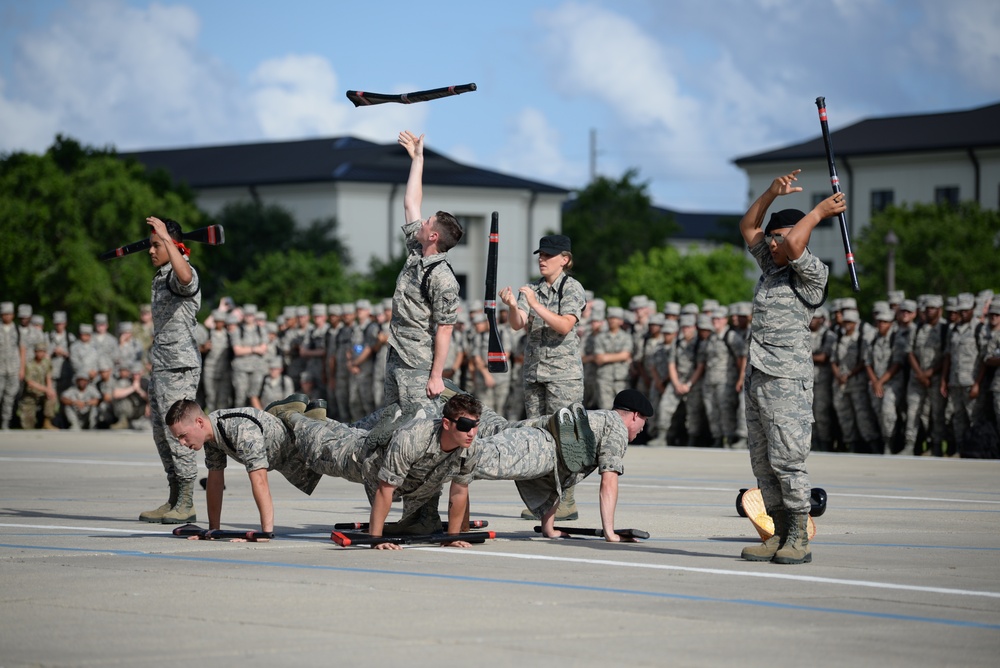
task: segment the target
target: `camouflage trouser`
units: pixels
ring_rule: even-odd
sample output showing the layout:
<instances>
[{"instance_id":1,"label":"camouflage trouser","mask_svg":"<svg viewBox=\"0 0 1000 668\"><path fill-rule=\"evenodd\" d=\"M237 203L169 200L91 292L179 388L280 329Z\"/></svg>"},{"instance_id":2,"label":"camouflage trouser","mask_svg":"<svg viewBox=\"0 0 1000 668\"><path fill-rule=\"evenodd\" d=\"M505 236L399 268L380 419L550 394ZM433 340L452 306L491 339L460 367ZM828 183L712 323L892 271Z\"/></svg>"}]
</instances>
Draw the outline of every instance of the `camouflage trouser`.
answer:
<instances>
[{"instance_id":1,"label":"camouflage trouser","mask_svg":"<svg viewBox=\"0 0 1000 668\"><path fill-rule=\"evenodd\" d=\"M342 478L355 483L365 483L362 474L364 459L364 443L367 431L351 427L333 420L315 420L302 415L293 415L292 420L295 445L305 458L307 464L311 470L325 475Z\"/></svg>"},{"instance_id":2,"label":"camouflage trouser","mask_svg":"<svg viewBox=\"0 0 1000 668\"><path fill-rule=\"evenodd\" d=\"M479 454L474 475L475 479L498 480L530 480L544 476L551 476L556 469L556 447L555 440L551 433L545 429L527 428L507 428L494 435L479 439L476 444Z\"/></svg>"},{"instance_id":3,"label":"camouflage trouser","mask_svg":"<svg viewBox=\"0 0 1000 668\"><path fill-rule=\"evenodd\" d=\"M977 400L969 398L970 386L949 385L947 401L951 411L951 423L954 443L949 442L948 454L952 455L958 452L969 433L975 417L977 405Z\"/></svg>"},{"instance_id":4,"label":"camouflage trouser","mask_svg":"<svg viewBox=\"0 0 1000 668\"><path fill-rule=\"evenodd\" d=\"M583 401L585 408L590 410L599 408L599 398L597 390L597 366L592 363L584 364L584 397Z\"/></svg>"},{"instance_id":5,"label":"camouflage trouser","mask_svg":"<svg viewBox=\"0 0 1000 668\"><path fill-rule=\"evenodd\" d=\"M150 402L151 419L154 443L169 480L190 481L197 477L197 465L196 452L189 448L182 446L166 427L165 420L166 413L175 402L181 399L194 399L200 381L200 368L191 368L162 371L155 371L151 374L148 393Z\"/></svg>"},{"instance_id":6,"label":"camouflage trouser","mask_svg":"<svg viewBox=\"0 0 1000 668\"><path fill-rule=\"evenodd\" d=\"M233 401L236 407L250 406L250 396L257 396L263 380L263 375L257 369L245 370L232 369Z\"/></svg>"},{"instance_id":7,"label":"camouflage trouser","mask_svg":"<svg viewBox=\"0 0 1000 668\"><path fill-rule=\"evenodd\" d=\"M228 369L222 373L214 370L210 373L206 370L203 380L203 386L206 405L205 412L209 413L219 410L233 407L233 382L231 373Z\"/></svg>"},{"instance_id":8,"label":"camouflage trouser","mask_svg":"<svg viewBox=\"0 0 1000 668\"><path fill-rule=\"evenodd\" d=\"M487 387L486 383L482 375L476 372L473 387L473 394L484 406L494 410L502 409L503 404L501 403L498 390L501 387L499 383L495 383L493 387ZM496 376L500 374L494 374L494 381L496 380Z\"/></svg>"},{"instance_id":9,"label":"camouflage trouser","mask_svg":"<svg viewBox=\"0 0 1000 668\"><path fill-rule=\"evenodd\" d=\"M349 398L350 418L352 422L360 420L374 411L376 407L373 388L374 380L371 368L362 370L358 375L352 375L350 379Z\"/></svg>"},{"instance_id":10,"label":"camouflage trouser","mask_svg":"<svg viewBox=\"0 0 1000 668\"><path fill-rule=\"evenodd\" d=\"M25 392L20 401L18 414L20 418L22 429L34 429L37 424L37 417L40 407L44 410L43 415L45 419L52 420L58 411L59 404L56 399L47 399L45 395L40 396L27 392Z\"/></svg>"},{"instance_id":11,"label":"camouflage trouser","mask_svg":"<svg viewBox=\"0 0 1000 668\"><path fill-rule=\"evenodd\" d=\"M946 400L940 393L940 375L932 375L929 387L925 387L912 376L907 388L907 401L905 439L905 445L908 451L916 451L917 440L922 426L931 443L939 445L945 440L945 410Z\"/></svg>"},{"instance_id":12,"label":"camouflage trouser","mask_svg":"<svg viewBox=\"0 0 1000 668\"><path fill-rule=\"evenodd\" d=\"M0 373L0 422L4 428L8 427L13 415L16 398L21 386L21 382L18 377L18 373Z\"/></svg>"},{"instance_id":13,"label":"camouflage trouser","mask_svg":"<svg viewBox=\"0 0 1000 668\"><path fill-rule=\"evenodd\" d=\"M503 407L502 412L507 419L512 420L518 420L525 416L524 385L523 380L518 373L512 373L512 377L509 386L509 391Z\"/></svg>"},{"instance_id":14,"label":"camouflage trouser","mask_svg":"<svg viewBox=\"0 0 1000 668\"><path fill-rule=\"evenodd\" d=\"M66 406L64 412L70 430L76 431L84 429L88 430L94 428L96 419L96 407L90 407L82 411L72 406Z\"/></svg>"},{"instance_id":15,"label":"camouflage trouser","mask_svg":"<svg viewBox=\"0 0 1000 668\"><path fill-rule=\"evenodd\" d=\"M832 401L835 417L840 427L842 443L840 448L848 449L860 438L852 406L846 388L846 384L842 385L834 379L832 386Z\"/></svg>"},{"instance_id":16,"label":"camouflage trouser","mask_svg":"<svg viewBox=\"0 0 1000 668\"><path fill-rule=\"evenodd\" d=\"M685 428L688 434L689 442L693 441L702 434L706 420L705 416L704 395L704 386L702 382L698 382L693 385L688 393L680 399L685 405Z\"/></svg>"},{"instance_id":17,"label":"camouflage trouser","mask_svg":"<svg viewBox=\"0 0 1000 668\"><path fill-rule=\"evenodd\" d=\"M876 396L873 388L869 388L870 394L870 400L883 441L888 444L892 437L896 427L900 400L903 398L902 383L898 381L888 383L883 386L883 395L882 399Z\"/></svg>"},{"instance_id":18,"label":"camouflage trouser","mask_svg":"<svg viewBox=\"0 0 1000 668\"><path fill-rule=\"evenodd\" d=\"M332 399L336 406L336 412L338 419L344 422L350 422L352 418L350 399L352 390L351 387L354 383L354 379L344 365L338 365L335 377L334 393Z\"/></svg>"},{"instance_id":19,"label":"camouflage trouser","mask_svg":"<svg viewBox=\"0 0 1000 668\"><path fill-rule=\"evenodd\" d=\"M429 379L430 369L414 369L403 361L396 350L390 347L386 362L386 366L383 405L398 403L404 412L414 405L432 407L434 402L426 396L426 386Z\"/></svg>"},{"instance_id":20,"label":"camouflage trouser","mask_svg":"<svg viewBox=\"0 0 1000 668\"><path fill-rule=\"evenodd\" d=\"M604 410L612 410L615 396L621 391L626 389L627 382L627 378L618 379L611 375L607 374L603 374L598 369L597 380L597 408Z\"/></svg>"},{"instance_id":21,"label":"camouflage trouser","mask_svg":"<svg viewBox=\"0 0 1000 668\"><path fill-rule=\"evenodd\" d=\"M582 378L565 379L542 382L524 382L525 409L526 417L530 418L553 414L560 408L582 401L584 391Z\"/></svg>"},{"instance_id":22,"label":"camouflage trouser","mask_svg":"<svg viewBox=\"0 0 1000 668\"><path fill-rule=\"evenodd\" d=\"M748 440L752 470L757 480L766 507L770 512L783 507L791 514L809 513L811 506L811 489L805 462L811 447L813 387L812 379L788 379L771 376L755 368L748 367L746 385Z\"/></svg>"},{"instance_id":23,"label":"camouflage trouser","mask_svg":"<svg viewBox=\"0 0 1000 668\"><path fill-rule=\"evenodd\" d=\"M736 432L736 418L735 413L738 401L733 385L727 382L703 386L703 401L709 429L714 440L727 436L734 436Z\"/></svg>"},{"instance_id":24,"label":"camouflage trouser","mask_svg":"<svg viewBox=\"0 0 1000 668\"><path fill-rule=\"evenodd\" d=\"M813 439L815 450L831 450L835 434L834 428L833 395L832 378L828 375L823 379L818 381L814 378L813 418L814 420Z\"/></svg>"},{"instance_id":25,"label":"camouflage trouser","mask_svg":"<svg viewBox=\"0 0 1000 668\"><path fill-rule=\"evenodd\" d=\"M664 391L660 398L658 405L656 405L654 416L658 433L665 434L670 429L673 417L680 405L681 401L676 392L672 384L668 382Z\"/></svg>"}]
</instances>

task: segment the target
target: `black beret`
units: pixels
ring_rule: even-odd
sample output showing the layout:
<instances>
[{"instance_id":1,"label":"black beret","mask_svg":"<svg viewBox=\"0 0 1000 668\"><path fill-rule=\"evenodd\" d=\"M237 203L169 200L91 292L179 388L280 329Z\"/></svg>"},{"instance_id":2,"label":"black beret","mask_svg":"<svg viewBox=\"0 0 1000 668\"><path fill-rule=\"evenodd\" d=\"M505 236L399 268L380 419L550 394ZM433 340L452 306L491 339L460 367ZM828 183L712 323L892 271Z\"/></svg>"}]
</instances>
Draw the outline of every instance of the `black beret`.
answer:
<instances>
[{"instance_id":1,"label":"black beret","mask_svg":"<svg viewBox=\"0 0 1000 668\"><path fill-rule=\"evenodd\" d=\"M765 234L769 234L772 230L788 228L794 227L805 215L802 211L795 209L786 209L772 214L765 229Z\"/></svg>"},{"instance_id":2,"label":"black beret","mask_svg":"<svg viewBox=\"0 0 1000 668\"><path fill-rule=\"evenodd\" d=\"M653 406L645 395L634 389L626 389L617 394L613 404L613 408L632 412L633 411L647 418L651 417L654 413Z\"/></svg>"}]
</instances>

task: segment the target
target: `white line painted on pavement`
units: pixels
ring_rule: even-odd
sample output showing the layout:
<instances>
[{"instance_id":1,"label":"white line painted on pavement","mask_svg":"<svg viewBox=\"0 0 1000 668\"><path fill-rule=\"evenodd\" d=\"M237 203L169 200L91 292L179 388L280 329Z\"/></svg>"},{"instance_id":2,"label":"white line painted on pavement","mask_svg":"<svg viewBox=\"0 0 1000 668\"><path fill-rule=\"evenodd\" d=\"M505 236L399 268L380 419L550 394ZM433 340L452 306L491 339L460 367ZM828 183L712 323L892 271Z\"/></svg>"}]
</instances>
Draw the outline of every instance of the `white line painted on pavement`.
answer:
<instances>
[{"instance_id":1,"label":"white line painted on pavement","mask_svg":"<svg viewBox=\"0 0 1000 668\"><path fill-rule=\"evenodd\" d=\"M88 464L111 465L134 466L154 466L162 468L162 463L156 462L134 462L115 460L76 459L25 457L14 457L0 456L0 461L11 462L46 463L69 464Z\"/></svg>"},{"instance_id":2,"label":"white line painted on pavement","mask_svg":"<svg viewBox=\"0 0 1000 668\"><path fill-rule=\"evenodd\" d=\"M607 560L496 552L476 550L457 550L453 548L428 547L415 549L437 551L458 556L487 556L507 558L622 567L677 571L740 577L765 578L815 583L911 591L929 593L1000 598L1000 592L995 592L909 585L897 584L885 582L856 580L798 575L677 566L661 564L637 563Z\"/></svg>"},{"instance_id":3,"label":"white line painted on pavement","mask_svg":"<svg viewBox=\"0 0 1000 668\"><path fill-rule=\"evenodd\" d=\"M66 526L56 525L42 525L24 524L0 523L0 527L7 527L29 529L62 530L70 530L90 532L105 532L137 534L172 535L171 531L153 531L134 529L126 529L95 527Z\"/></svg>"}]
</instances>

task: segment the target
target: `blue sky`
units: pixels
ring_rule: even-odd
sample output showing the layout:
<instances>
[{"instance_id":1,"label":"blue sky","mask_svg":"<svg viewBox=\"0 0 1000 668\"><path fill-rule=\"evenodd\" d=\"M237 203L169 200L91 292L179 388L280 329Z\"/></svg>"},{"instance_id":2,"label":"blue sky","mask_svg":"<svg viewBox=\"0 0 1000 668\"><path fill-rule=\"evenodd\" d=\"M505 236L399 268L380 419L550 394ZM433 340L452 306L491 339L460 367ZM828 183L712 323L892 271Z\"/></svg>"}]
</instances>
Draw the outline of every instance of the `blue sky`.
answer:
<instances>
[{"instance_id":1,"label":"blue sky","mask_svg":"<svg viewBox=\"0 0 1000 668\"><path fill-rule=\"evenodd\" d=\"M814 137L819 133L814 98L826 96L832 130L865 117L970 108L1000 101L1000 4L994 0L513 0L495 3L465 2L193 0L0 0L0 151L43 151L59 131L87 143L126 150L344 135L391 143L402 128L425 133L429 147L465 162L570 188L583 188L589 177L589 135L597 130L597 173L617 178L630 168L637 168L656 204L686 211L740 211L746 207L746 180L731 159ZM348 88L393 93L471 82L478 84L478 92L428 103L355 109L343 94Z\"/></svg>"}]
</instances>

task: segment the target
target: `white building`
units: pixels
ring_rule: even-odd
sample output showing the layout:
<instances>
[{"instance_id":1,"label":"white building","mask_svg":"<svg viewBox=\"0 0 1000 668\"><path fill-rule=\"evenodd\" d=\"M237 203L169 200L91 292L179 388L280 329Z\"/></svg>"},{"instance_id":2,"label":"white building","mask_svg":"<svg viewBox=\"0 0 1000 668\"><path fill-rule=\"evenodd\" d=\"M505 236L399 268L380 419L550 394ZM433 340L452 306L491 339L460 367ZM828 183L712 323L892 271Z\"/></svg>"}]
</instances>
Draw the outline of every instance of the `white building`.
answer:
<instances>
[{"instance_id":1,"label":"white building","mask_svg":"<svg viewBox=\"0 0 1000 668\"><path fill-rule=\"evenodd\" d=\"M356 269L364 271L372 255L384 261L402 249L403 199L411 159L397 143L382 145L350 137L333 138L122 153L151 169L161 168L196 191L198 206L210 214L217 214L227 202L251 201L278 205L290 211L301 226L318 219L333 217L339 222L338 233L353 257ZM466 232L461 244L447 253L465 297L480 300L484 294L486 257L491 213L499 212L500 234L498 286L520 286L538 272L534 252L541 235L561 230L561 206L570 194L568 189L460 164L426 147L422 212L425 217L440 209L453 213L461 222ZM239 239L227 238L227 243L239 244Z\"/></svg>"},{"instance_id":2,"label":"white building","mask_svg":"<svg viewBox=\"0 0 1000 668\"><path fill-rule=\"evenodd\" d=\"M831 123L831 138L840 185L848 200L847 222L852 238L868 225L873 215L887 206L921 203L976 201L985 209L1000 208L1000 103L972 110L868 119L834 131L835 123ZM809 141L762 153L736 158L733 163L745 170L749 180L748 205L767 189L775 177L802 168L797 184L804 192L781 198L782 208L796 208L807 211L832 193L828 164L822 135ZM814 253L830 265L836 274L845 273L847 267L839 224L835 219L827 219L814 231L810 246Z\"/></svg>"}]
</instances>

